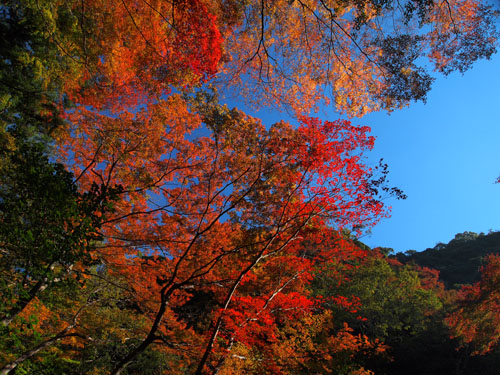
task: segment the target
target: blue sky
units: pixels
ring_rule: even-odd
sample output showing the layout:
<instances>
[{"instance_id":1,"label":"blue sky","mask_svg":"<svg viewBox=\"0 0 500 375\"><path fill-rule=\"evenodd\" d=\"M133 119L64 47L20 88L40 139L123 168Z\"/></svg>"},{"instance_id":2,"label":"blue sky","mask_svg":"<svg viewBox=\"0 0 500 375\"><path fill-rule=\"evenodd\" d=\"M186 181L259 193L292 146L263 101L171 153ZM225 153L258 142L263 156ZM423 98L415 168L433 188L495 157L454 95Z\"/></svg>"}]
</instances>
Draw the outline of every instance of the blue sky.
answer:
<instances>
[{"instance_id":1,"label":"blue sky","mask_svg":"<svg viewBox=\"0 0 500 375\"><path fill-rule=\"evenodd\" d=\"M375 149L370 157L375 161L382 157L389 166L391 184L400 188L409 196L405 201L390 200L386 202L393 207L391 218L382 220L372 231L372 235L363 236L362 241L371 246L393 247L397 252L412 249L420 251L441 242L447 243L458 233L463 231L486 232L491 229L500 231L500 184L493 183L500 174L500 56L496 55L491 61L481 61L463 75L457 73L447 77L438 76L428 97L427 103L414 103L408 108L390 113L377 113L368 115L352 122L372 126L372 134L377 137Z\"/></svg>"}]
</instances>

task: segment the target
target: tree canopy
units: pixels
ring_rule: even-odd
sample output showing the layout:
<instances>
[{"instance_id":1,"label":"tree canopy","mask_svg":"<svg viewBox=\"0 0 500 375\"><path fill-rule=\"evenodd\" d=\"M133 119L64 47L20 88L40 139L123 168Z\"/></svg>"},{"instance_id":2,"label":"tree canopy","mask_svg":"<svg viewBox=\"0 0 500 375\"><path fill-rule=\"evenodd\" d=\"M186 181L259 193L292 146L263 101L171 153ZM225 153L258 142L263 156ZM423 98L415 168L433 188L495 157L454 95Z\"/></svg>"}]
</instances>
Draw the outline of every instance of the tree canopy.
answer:
<instances>
[{"instance_id":1,"label":"tree canopy","mask_svg":"<svg viewBox=\"0 0 500 375\"><path fill-rule=\"evenodd\" d=\"M497 12L479 0L415 1L234 1L84 0L76 1L20 0L0 4L0 218L1 374L160 374L305 373L372 374L400 341L424 332L442 313L445 298L434 272L403 266L353 239L390 212L382 200L388 195L404 198L402 191L387 184L387 165L369 166L364 155L375 145L369 128L343 120L321 120L311 113L320 104L329 103L337 110L356 117L379 109L393 110L425 98L433 82L425 58L441 73L464 72L477 60L495 53ZM224 95L236 94L247 103L291 111L295 122L266 124L236 108L224 106Z\"/></svg>"}]
</instances>

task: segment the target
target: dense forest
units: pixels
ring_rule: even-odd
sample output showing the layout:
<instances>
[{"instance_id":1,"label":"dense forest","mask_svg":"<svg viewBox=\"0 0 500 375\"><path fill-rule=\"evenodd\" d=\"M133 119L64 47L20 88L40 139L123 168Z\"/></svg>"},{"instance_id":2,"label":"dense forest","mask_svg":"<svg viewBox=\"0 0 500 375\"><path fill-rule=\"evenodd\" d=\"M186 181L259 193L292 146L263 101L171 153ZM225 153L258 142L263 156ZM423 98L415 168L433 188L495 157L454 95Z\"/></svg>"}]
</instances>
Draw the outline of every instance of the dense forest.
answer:
<instances>
[{"instance_id":1,"label":"dense forest","mask_svg":"<svg viewBox=\"0 0 500 375\"><path fill-rule=\"evenodd\" d=\"M0 6L0 375L16 375L305 374L367 375L374 374L500 374L500 288L499 234L477 235L469 232L421 253L390 254L385 248L370 249L357 239L390 213L386 198L405 199L405 193L389 184L387 164L370 165L365 156L375 145L369 128L347 120L314 117L322 105L353 118L378 110L393 111L425 99L437 74L464 73L479 59L490 59L498 44L498 11L482 0L259 0L4 0ZM292 121L269 124L226 103L234 96L247 108L286 111Z\"/></svg>"},{"instance_id":2,"label":"dense forest","mask_svg":"<svg viewBox=\"0 0 500 375\"><path fill-rule=\"evenodd\" d=\"M485 264L488 255L498 255L500 252L500 232L490 230L489 234L469 232L458 233L448 244L438 243L435 247L427 249L421 252L410 250L403 253L394 254L396 258L403 263L414 263L420 266L434 269L439 271L439 279L449 288L458 288L462 285L467 284L472 284L480 280L480 270Z\"/></svg>"}]
</instances>

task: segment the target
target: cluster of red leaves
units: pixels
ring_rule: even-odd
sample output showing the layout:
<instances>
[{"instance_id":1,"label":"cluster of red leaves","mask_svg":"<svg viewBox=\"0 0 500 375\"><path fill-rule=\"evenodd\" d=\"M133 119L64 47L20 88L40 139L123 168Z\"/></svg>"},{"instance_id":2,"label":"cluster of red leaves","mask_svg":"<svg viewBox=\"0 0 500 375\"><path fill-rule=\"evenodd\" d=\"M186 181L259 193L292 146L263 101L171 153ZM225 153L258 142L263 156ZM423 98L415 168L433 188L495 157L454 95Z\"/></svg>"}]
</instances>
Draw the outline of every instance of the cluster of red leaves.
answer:
<instances>
[{"instance_id":1,"label":"cluster of red leaves","mask_svg":"<svg viewBox=\"0 0 500 375\"><path fill-rule=\"evenodd\" d=\"M82 67L80 74L67 77L64 87L68 96L75 104L100 111L106 110L117 114L125 110L156 101L162 95L169 94L173 87L184 87L196 85L214 77L217 72L222 53L223 40L215 17L202 0L184 0L169 3L157 0L143 1L122 0L115 2L100 0L88 0L84 2L75 1L68 5L75 14L80 14L81 40L77 40L65 48L77 51Z\"/></svg>"},{"instance_id":2,"label":"cluster of red leaves","mask_svg":"<svg viewBox=\"0 0 500 375\"><path fill-rule=\"evenodd\" d=\"M316 118L302 117L298 131L304 142L300 145L293 146L297 155L307 155L306 165L314 170L316 180L314 185L311 189L312 193L321 197L321 205L337 211L336 216L344 219L338 223L340 227L355 227L365 225L375 217L384 217L384 206L376 197L372 197L369 191L370 179L372 170L364 164L358 150L372 150L374 143L374 137L369 136L370 128L366 126L361 127L352 125L349 121L339 120L333 122L327 121L323 122ZM336 203L340 201L344 204L340 208Z\"/></svg>"}]
</instances>

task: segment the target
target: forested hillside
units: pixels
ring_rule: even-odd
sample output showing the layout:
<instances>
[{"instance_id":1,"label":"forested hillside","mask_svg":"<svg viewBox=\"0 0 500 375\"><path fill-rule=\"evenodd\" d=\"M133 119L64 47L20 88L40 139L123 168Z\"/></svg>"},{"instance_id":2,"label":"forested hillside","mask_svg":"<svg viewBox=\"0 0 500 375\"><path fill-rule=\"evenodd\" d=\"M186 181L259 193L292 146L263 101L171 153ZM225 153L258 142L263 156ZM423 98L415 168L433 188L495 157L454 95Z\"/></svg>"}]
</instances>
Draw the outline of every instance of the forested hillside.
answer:
<instances>
[{"instance_id":1,"label":"forested hillside","mask_svg":"<svg viewBox=\"0 0 500 375\"><path fill-rule=\"evenodd\" d=\"M457 288L463 284L471 284L480 280L480 269L484 264L484 260L488 254L500 254L500 232L491 232L487 234L482 233L478 234L473 232L465 232L455 235L455 238L446 244L440 243L433 248L429 248L421 252L410 251L396 254L396 258L403 263L414 263L424 267L435 269L440 272L440 278L448 288Z\"/></svg>"}]
</instances>

